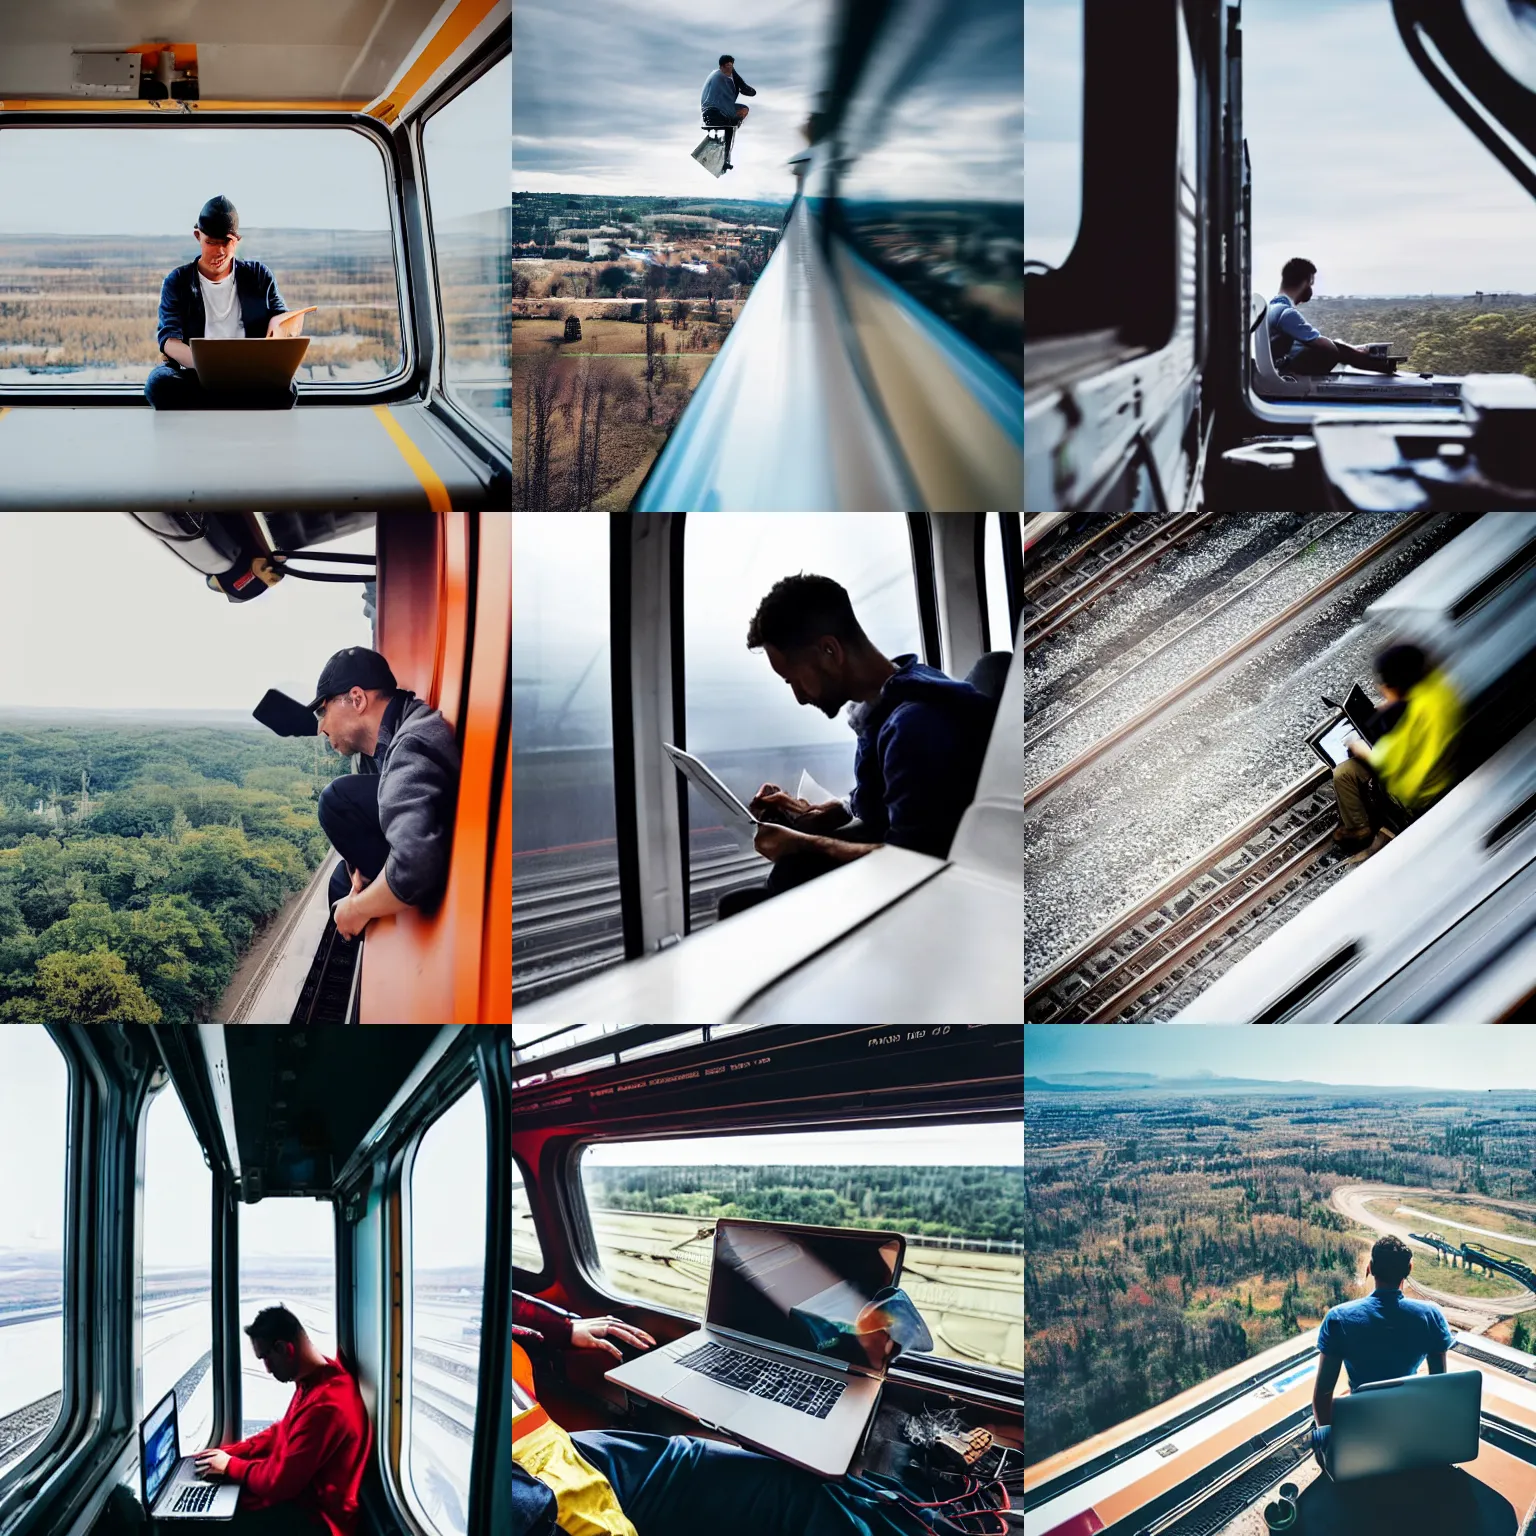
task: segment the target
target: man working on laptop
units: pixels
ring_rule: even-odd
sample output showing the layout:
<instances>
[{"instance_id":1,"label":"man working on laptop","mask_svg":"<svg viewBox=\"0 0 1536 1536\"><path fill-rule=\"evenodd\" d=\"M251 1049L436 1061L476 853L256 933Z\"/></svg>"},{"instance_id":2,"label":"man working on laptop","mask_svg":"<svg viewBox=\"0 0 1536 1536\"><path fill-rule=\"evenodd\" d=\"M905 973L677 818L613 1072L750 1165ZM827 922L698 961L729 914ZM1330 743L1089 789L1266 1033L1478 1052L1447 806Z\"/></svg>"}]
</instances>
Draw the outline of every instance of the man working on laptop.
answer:
<instances>
[{"instance_id":1,"label":"man working on laptop","mask_svg":"<svg viewBox=\"0 0 1536 1536\"><path fill-rule=\"evenodd\" d=\"M1321 1357L1313 1395L1313 1451L1320 1467L1331 1476L1329 1453L1334 1392L1341 1368L1346 1368L1352 1391L1368 1383L1413 1375L1427 1358L1431 1375L1446 1372L1446 1353L1454 1342L1444 1315L1435 1304L1406 1299L1401 1288L1411 1270L1412 1256L1406 1244L1393 1234L1375 1242L1367 1272L1376 1281L1372 1295L1335 1306L1325 1316L1316 1342Z\"/></svg>"},{"instance_id":2,"label":"man working on laptop","mask_svg":"<svg viewBox=\"0 0 1536 1536\"><path fill-rule=\"evenodd\" d=\"M280 1305L260 1310L246 1330L255 1353L273 1379L296 1386L283 1418L250 1438L197 1454L198 1469L205 1478L236 1481L243 1486L239 1510L229 1528L238 1536L355 1536L358 1527L359 1489L371 1447L372 1432L356 1381L339 1362L321 1355L294 1314Z\"/></svg>"},{"instance_id":3,"label":"man working on laptop","mask_svg":"<svg viewBox=\"0 0 1536 1536\"><path fill-rule=\"evenodd\" d=\"M598 1536L714 1536L725 1530L736 1536L909 1536L914 1527L901 1522L887 1505L768 1456L709 1439L684 1435L664 1436L626 1431L582 1431L567 1435L536 1402L531 1364L523 1347L550 1346L598 1350L622 1359L614 1339L639 1352L655 1345L653 1337L616 1319L585 1320L550 1304L514 1291L513 1432L513 1528L530 1536L558 1536L567 1528Z\"/></svg>"},{"instance_id":4,"label":"man working on laptop","mask_svg":"<svg viewBox=\"0 0 1536 1536\"><path fill-rule=\"evenodd\" d=\"M748 628L748 649L763 649L774 672L792 689L797 705L815 705L831 719L849 704L848 724L856 732L855 787L847 804L834 800L813 807L766 783L748 807L756 817L772 809L793 814L796 826L764 825L755 836L756 851L776 865L764 888L726 893L718 905L721 919L889 844L943 858L975 792L991 730L994 707L978 689L919 662L915 653L886 658L862 630L845 589L831 578L803 573L780 579L763 599ZM856 840L834 834L856 818Z\"/></svg>"},{"instance_id":5,"label":"man working on laptop","mask_svg":"<svg viewBox=\"0 0 1536 1536\"><path fill-rule=\"evenodd\" d=\"M441 895L447 879L460 760L454 732L442 716L411 691L398 688L388 662L375 650L352 646L333 655L323 668L311 709L319 723L319 732L338 753L354 755L353 772L333 779L321 792L318 809L321 827L344 860L332 874L329 891L337 931L343 939L354 939L372 919L414 907L430 907Z\"/></svg>"},{"instance_id":6,"label":"man working on laptop","mask_svg":"<svg viewBox=\"0 0 1536 1536\"><path fill-rule=\"evenodd\" d=\"M302 315L289 311L268 268L260 262L236 259L234 252L240 241L238 212L228 197L216 196L205 202L192 232L201 252L196 260L171 270L163 282L159 308L157 339L165 361L153 369L145 384L145 397L155 409L244 408L290 409L297 401L297 386L291 383L283 391L259 390L209 392L200 383L189 340L255 338L298 335Z\"/></svg>"}]
</instances>

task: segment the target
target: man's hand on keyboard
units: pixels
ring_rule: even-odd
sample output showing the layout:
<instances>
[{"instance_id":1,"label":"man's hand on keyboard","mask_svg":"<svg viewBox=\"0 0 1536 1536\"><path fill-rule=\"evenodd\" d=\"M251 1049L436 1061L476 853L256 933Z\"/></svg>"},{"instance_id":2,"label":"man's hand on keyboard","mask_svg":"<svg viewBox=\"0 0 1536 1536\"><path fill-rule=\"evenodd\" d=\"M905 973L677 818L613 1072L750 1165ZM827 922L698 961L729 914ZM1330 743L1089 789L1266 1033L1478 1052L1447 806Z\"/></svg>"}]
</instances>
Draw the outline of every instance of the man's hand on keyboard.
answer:
<instances>
[{"instance_id":1,"label":"man's hand on keyboard","mask_svg":"<svg viewBox=\"0 0 1536 1536\"><path fill-rule=\"evenodd\" d=\"M199 1473L202 1477L210 1479L221 1479L227 1476L230 1458L227 1453L220 1449L211 1449L197 1453L195 1459Z\"/></svg>"}]
</instances>

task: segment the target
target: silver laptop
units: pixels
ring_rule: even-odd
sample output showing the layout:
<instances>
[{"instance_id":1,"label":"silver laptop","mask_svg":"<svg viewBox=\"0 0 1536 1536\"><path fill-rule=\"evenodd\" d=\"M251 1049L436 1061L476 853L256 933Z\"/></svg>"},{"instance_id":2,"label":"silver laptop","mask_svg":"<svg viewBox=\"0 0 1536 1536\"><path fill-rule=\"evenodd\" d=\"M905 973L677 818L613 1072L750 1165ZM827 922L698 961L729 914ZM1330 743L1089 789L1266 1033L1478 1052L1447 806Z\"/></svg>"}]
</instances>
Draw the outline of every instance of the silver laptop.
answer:
<instances>
[{"instance_id":1,"label":"silver laptop","mask_svg":"<svg viewBox=\"0 0 1536 1536\"><path fill-rule=\"evenodd\" d=\"M865 1336L861 1345L847 1328L879 1290L899 1283L905 1239L897 1233L807 1226L726 1218L716 1225L704 1327L608 1371L607 1379L741 1441L827 1478L846 1473L877 1407L891 1346L884 1332ZM844 1359L825 1352L834 1343Z\"/></svg>"},{"instance_id":2,"label":"silver laptop","mask_svg":"<svg viewBox=\"0 0 1536 1536\"><path fill-rule=\"evenodd\" d=\"M1437 1374L1420 1374L1370 1383L1334 1400L1329 1464L1335 1482L1473 1460L1478 1456L1482 1372L1476 1369L1452 1370Z\"/></svg>"},{"instance_id":3,"label":"silver laptop","mask_svg":"<svg viewBox=\"0 0 1536 1536\"><path fill-rule=\"evenodd\" d=\"M231 1482L211 1482L200 1477L193 1457L180 1457L176 1396L174 1389L163 1398L139 1426L139 1458L142 1501L147 1516L157 1520L230 1520L235 1513L241 1485Z\"/></svg>"}]
</instances>

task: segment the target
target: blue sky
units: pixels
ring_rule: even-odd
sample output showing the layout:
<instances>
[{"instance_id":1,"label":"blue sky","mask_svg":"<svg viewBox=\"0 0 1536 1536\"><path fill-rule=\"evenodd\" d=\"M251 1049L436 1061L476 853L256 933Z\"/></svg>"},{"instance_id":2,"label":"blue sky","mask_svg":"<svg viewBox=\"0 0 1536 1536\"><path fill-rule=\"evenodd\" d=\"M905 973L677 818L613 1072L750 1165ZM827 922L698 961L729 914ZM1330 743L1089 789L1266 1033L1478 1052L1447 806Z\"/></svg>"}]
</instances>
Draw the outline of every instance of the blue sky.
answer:
<instances>
[{"instance_id":1,"label":"blue sky","mask_svg":"<svg viewBox=\"0 0 1536 1536\"><path fill-rule=\"evenodd\" d=\"M1244 124L1253 174L1253 282L1268 295L1276 289L1280 266L1291 255L1304 255L1319 265L1318 295L1536 290L1536 202L1509 176L1418 73L1396 31L1389 0L1244 0ZM1026 0L1026 252L1057 263L1069 250L1078 217L1076 186L1080 172L1081 0Z\"/></svg>"},{"instance_id":2,"label":"blue sky","mask_svg":"<svg viewBox=\"0 0 1536 1536\"><path fill-rule=\"evenodd\" d=\"M1314 1026L1254 1027L1033 1025L1025 1030L1025 1074L1046 1077L1095 1071L1144 1072L1173 1077L1201 1072L1276 1081L1304 1080L1329 1083L1471 1090L1536 1088L1536 1030L1495 1026Z\"/></svg>"},{"instance_id":3,"label":"blue sky","mask_svg":"<svg viewBox=\"0 0 1536 1536\"><path fill-rule=\"evenodd\" d=\"M189 235L203 201L218 192L230 197L239 210L243 231L282 228L385 230L390 226L384 161L371 139L358 132L332 129L167 128L0 130L0 233L163 235ZM502 62L427 122L427 152L434 213L439 220L509 204L510 63Z\"/></svg>"}]
</instances>

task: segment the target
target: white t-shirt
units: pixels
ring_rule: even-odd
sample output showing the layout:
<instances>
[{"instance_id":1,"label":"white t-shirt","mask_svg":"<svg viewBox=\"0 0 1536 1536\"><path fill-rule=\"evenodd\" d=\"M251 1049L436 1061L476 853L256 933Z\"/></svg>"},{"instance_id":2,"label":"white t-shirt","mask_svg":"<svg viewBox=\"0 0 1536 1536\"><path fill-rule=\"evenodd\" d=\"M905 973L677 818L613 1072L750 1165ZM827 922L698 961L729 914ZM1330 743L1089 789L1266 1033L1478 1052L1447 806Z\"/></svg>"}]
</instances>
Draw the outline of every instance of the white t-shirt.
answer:
<instances>
[{"instance_id":1,"label":"white t-shirt","mask_svg":"<svg viewBox=\"0 0 1536 1536\"><path fill-rule=\"evenodd\" d=\"M245 334L236 288L234 272L222 281L212 283L199 268L197 275L203 298L206 318L204 336L209 339L243 339Z\"/></svg>"}]
</instances>

